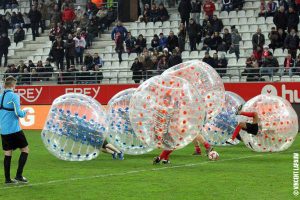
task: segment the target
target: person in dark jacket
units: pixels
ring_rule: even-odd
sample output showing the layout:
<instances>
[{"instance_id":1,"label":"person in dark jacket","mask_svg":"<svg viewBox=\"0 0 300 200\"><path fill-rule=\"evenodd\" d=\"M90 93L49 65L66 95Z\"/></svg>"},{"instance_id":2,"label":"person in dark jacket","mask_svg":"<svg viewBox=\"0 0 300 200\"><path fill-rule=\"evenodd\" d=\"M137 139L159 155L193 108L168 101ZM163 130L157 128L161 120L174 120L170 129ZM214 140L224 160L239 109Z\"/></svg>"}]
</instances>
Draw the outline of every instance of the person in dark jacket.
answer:
<instances>
[{"instance_id":1,"label":"person in dark jacket","mask_svg":"<svg viewBox=\"0 0 300 200\"><path fill-rule=\"evenodd\" d=\"M288 14L287 15L287 24L288 32L289 32L293 29L295 29L297 33L298 29L299 19L299 15L295 12L294 8L290 7L289 10Z\"/></svg>"},{"instance_id":2,"label":"person in dark jacket","mask_svg":"<svg viewBox=\"0 0 300 200\"><path fill-rule=\"evenodd\" d=\"M131 35L131 32L128 32L127 35L126 40L125 38L126 51L128 54L133 53L135 52L135 48L136 38Z\"/></svg>"},{"instance_id":3,"label":"person in dark jacket","mask_svg":"<svg viewBox=\"0 0 300 200\"><path fill-rule=\"evenodd\" d=\"M187 33L186 29L183 23L180 23L179 28L178 38L179 48L181 52L185 50L186 35Z\"/></svg>"},{"instance_id":4,"label":"person in dark jacket","mask_svg":"<svg viewBox=\"0 0 300 200\"><path fill-rule=\"evenodd\" d=\"M141 33L138 37L138 39L136 41L135 45L135 49L136 53L140 54L146 46L146 40Z\"/></svg>"},{"instance_id":5,"label":"person in dark jacket","mask_svg":"<svg viewBox=\"0 0 300 200\"><path fill-rule=\"evenodd\" d=\"M179 52L178 52L174 49L171 56L170 55L168 66L169 64L169 68L171 67L179 64L182 63L182 58Z\"/></svg>"},{"instance_id":6,"label":"person in dark jacket","mask_svg":"<svg viewBox=\"0 0 300 200\"><path fill-rule=\"evenodd\" d=\"M151 41L151 49L150 50L152 51L159 48L159 38L157 34L156 33L153 37L153 39Z\"/></svg>"},{"instance_id":7,"label":"person in dark jacket","mask_svg":"<svg viewBox=\"0 0 300 200\"><path fill-rule=\"evenodd\" d=\"M196 48L197 38L200 37L201 37L201 29L200 25L196 23L194 19L191 18L189 21L190 24L188 28L188 32L190 44L190 50L193 51L197 50Z\"/></svg>"},{"instance_id":8,"label":"person in dark jacket","mask_svg":"<svg viewBox=\"0 0 300 200\"><path fill-rule=\"evenodd\" d=\"M218 50L219 48L222 44L222 39L219 35L219 32L215 32L213 36L211 38L211 43L210 48L213 50Z\"/></svg>"},{"instance_id":9,"label":"person in dark jacket","mask_svg":"<svg viewBox=\"0 0 300 200\"><path fill-rule=\"evenodd\" d=\"M11 44L10 39L8 38L6 33L2 33L1 37L0 38L0 67L2 64L2 58L4 55L4 67L8 66L7 65L7 61L8 49Z\"/></svg>"},{"instance_id":10,"label":"person in dark jacket","mask_svg":"<svg viewBox=\"0 0 300 200\"><path fill-rule=\"evenodd\" d=\"M128 31L127 30L124 26L123 26L121 21L118 21L116 26L114 27L112 32L111 35L111 39L114 40L115 40L116 35L118 32L119 34L120 32L121 38L124 42Z\"/></svg>"},{"instance_id":11,"label":"person in dark jacket","mask_svg":"<svg viewBox=\"0 0 300 200\"><path fill-rule=\"evenodd\" d=\"M19 42L24 40L25 38L25 34L24 30L19 26L21 25L16 25L16 30L14 34L14 41L16 44L16 46Z\"/></svg>"},{"instance_id":12,"label":"person in dark jacket","mask_svg":"<svg viewBox=\"0 0 300 200\"><path fill-rule=\"evenodd\" d=\"M204 38L202 50L209 51L211 47L212 41L211 36L207 35L206 36L205 38Z\"/></svg>"},{"instance_id":13,"label":"person in dark jacket","mask_svg":"<svg viewBox=\"0 0 300 200\"><path fill-rule=\"evenodd\" d=\"M219 18L215 15L214 15L211 22L213 32L221 32L224 26L221 19L217 19Z\"/></svg>"},{"instance_id":14,"label":"person in dark jacket","mask_svg":"<svg viewBox=\"0 0 300 200\"><path fill-rule=\"evenodd\" d=\"M283 6L280 6L279 10L276 12L273 18L273 21L276 26L277 31L280 28L284 30L286 30L287 26L287 13L286 15L285 10Z\"/></svg>"},{"instance_id":15,"label":"person in dark jacket","mask_svg":"<svg viewBox=\"0 0 300 200\"><path fill-rule=\"evenodd\" d=\"M249 82L255 81L259 81L261 80L260 75L260 69L258 64L256 60L252 60L251 58L248 58L246 62L246 67L242 73L242 76L247 76L247 79L245 79Z\"/></svg>"},{"instance_id":16,"label":"person in dark jacket","mask_svg":"<svg viewBox=\"0 0 300 200\"><path fill-rule=\"evenodd\" d=\"M53 44L52 47L52 54L54 59L56 63L57 68L61 70L63 73L64 69L64 52L65 46L63 41L61 37L59 35Z\"/></svg>"},{"instance_id":17,"label":"person in dark jacket","mask_svg":"<svg viewBox=\"0 0 300 200\"><path fill-rule=\"evenodd\" d=\"M197 24L200 24L200 16L202 5L202 4L201 0L195 0L191 2L192 7L191 14L191 18L193 18Z\"/></svg>"},{"instance_id":18,"label":"person in dark jacket","mask_svg":"<svg viewBox=\"0 0 300 200\"><path fill-rule=\"evenodd\" d=\"M205 57L201 60L211 66L214 66L215 62L213 58L209 55L209 52L205 52Z\"/></svg>"},{"instance_id":19,"label":"person in dark jacket","mask_svg":"<svg viewBox=\"0 0 300 200\"><path fill-rule=\"evenodd\" d=\"M226 58L224 53L222 53L221 56L222 57L218 59L217 65L217 69L216 71L220 74L218 75L222 76L226 75L227 71L227 68L228 62Z\"/></svg>"},{"instance_id":20,"label":"person in dark jacket","mask_svg":"<svg viewBox=\"0 0 300 200\"><path fill-rule=\"evenodd\" d=\"M268 35L268 37L270 40L269 48L273 49L273 53L274 51L277 47L279 35L278 31L274 28L276 27L272 27L271 30L271 31Z\"/></svg>"},{"instance_id":21,"label":"person in dark jacket","mask_svg":"<svg viewBox=\"0 0 300 200\"><path fill-rule=\"evenodd\" d=\"M133 72L132 81L133 79L135 83L139 83L140 81L141 80L142 80L143 65L140 61L139 63L138 57L137 59L136 57L132 65L130 70Z\"/></svg>"},{"instance_id":22,"label":"person in dark jacket","mask_svg":"<svg viewBox=\"0 0 300 200\"><path fill-rule=\"evenodd\" d=\"M94 66L93 63L93 57L89 52L85 55L84 60L84 64L87 68L87 70L92 70Z\"/></svg>"},{"instance_id":23,"label":"person in dark jacket","mask_svg":"<svg viewBox=\"0 0 300 200\"><path fill-rule=\"evenodd\" d=\"M28 16L30 20L31 24L32 33L33 39L34 42L35 40L36 39L34 38L39 37L39 32L38 34L39 27L42 17L42 16L41 12L37 10L36 6L32 6L32 8L29 12Z\"/></svg>"},{"instance_id":24,"label":"person in dark jacket","mask_svg":"<svg viewBox=\"0 0 300 200\"><path fill-rule=\"evenodd\" d=\"M171 53L175 48L176 47L180 46L178 44L178 38L175 34L174 36L174 32L172 31L171 30L167 39L167 44L166 46Z\"/></svg>"},{"instance_id":25,"label":"person in dark jacket","mask_svg":"<svg viewBox=\"0 0 300 200\"><path fill-rule=\"evenodd\" d=\"M258 28L256 33L252 36L252 40L253 50L258 48L256 47L259 46L262 48L264 46L265 42L265 38L263 34L262 35L261 30L262 29Z\"/></svg>"},{"instance_id":26,"label":"person in dark jacket","mask_svg":"<svg viewBox=\"0 0 300 200\"><path fill-rule=\"evenodd\" d=\"M150 21L155 23L155 22L159 21L158 12L158 10L155 3L153 3L151 7L149 18Z\"/></svg>"},{"instance_id":27,"label":"person in dark jacket","mask_svg":"<svg viewBox=\"0 0 300 200\"><path fill-rule=\"evenodd\" d=\"M224 44L225 42L226 52L228 51L230 47L232 42L231 33L228 32L230 31L226 28L224 28L223 39L222 37Z\"/></svg>"},{"instance_id":28,"label":"person in dark jacket","mask_svg":"<svg viewBox=\"0 0 300 200\"><path fill-rule=\"evenodd\" d=\"M158 20L163 21L161 22L166 21L169 19L169 15L167 9L165 8L163 3L160 3L159 6L158 11L157 9Z\"/></svg>"},{"instance_id":29,"label":"person in dark jacket","mask_svg":"<svg viewBox=\"0 0 300 200\"><path fill-rule=\"evenodd\" d=\"M289 50L288 51L292 56L293 59L297 59L296 58L297 49L299 48L299 37L296 33L295 29L291 29L291 30L290 34L286 37L284 44L285 42L285 48Z\"/></svg>"},{"instance_id":30,"label":"person in dark jacket","mask_svg":"<svg viewBox=\"0 0 300 200\"><path fill-rule=\"evenodd\" d=\"M2 16L0 15L1 17L0 22L0 34L5 33L8 35L8 30L10 26L9 22L8 21L5 16L6 15L2 15Z\"/></svg>"},{"instance_id":31,"label":"person in dark jacket","mask_svg":"<svg viewBox=\"0 0 300 200\"><path fill-rule=\"evenodd\" d=\"M181 19L181 23L184 23L187 28L188 28L190 15L192 8L192 6L190 0L181 0L181 2L179 4L178 10L180 14Z\"/></svg>"},{"instance_id":32,"label":"person in dark jacket","mask_svg":"<svg viewBox=\"0 0 300 200\"><path fill-rule=\"evenodd\" d=\"M278 38L277 42L278 40L277 47L278 48L284 48L284 43L285 39L287 36L286 32L282 29L278 29L277 32L278 30Z\"/></svg>"},{"instance_id":33,"label":"person in dark jacket","mask_svg":"<svg viewBox=\"0 0 300 200\"><path fill-rule=\"evenodd\" d=\"M70 65L74 65L75 61L75 40L74 42L73 37L71 33L70 35L69 33L68 38L65 43L65 53L67 68L68 70L70 67Z\"/></svg>"}]
</instances>

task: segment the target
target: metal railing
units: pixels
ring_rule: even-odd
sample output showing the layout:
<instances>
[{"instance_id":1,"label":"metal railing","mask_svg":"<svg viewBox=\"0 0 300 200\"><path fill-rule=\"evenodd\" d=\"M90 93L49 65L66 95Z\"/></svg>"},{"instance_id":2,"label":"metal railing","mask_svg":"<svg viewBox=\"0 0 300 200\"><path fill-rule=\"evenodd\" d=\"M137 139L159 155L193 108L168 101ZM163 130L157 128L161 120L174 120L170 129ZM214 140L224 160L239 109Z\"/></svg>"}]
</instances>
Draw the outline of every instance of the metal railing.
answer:
<instances>
[{"instance_id":1,"label":"metal railing","mask_svg":"<svg viewBox=\"0 0 300 200\"><path fill-rule=\"evenodd\" d=\"M133 72L127 69L123 69L102 69L99 71L83 71L61 72L46 72L24 73L0 73L0 77L4 78L8 76L13 76L17 78L19 85L27 85L50 84L91 84L106 83L110 84L125 83L134 83L134 80L138 81L144 81L154 76L159 75L164 71L162 70L157 70L139 71ZM216 70L225 81L229 81L234 78L233 82L259 81L279 81L283 78L297 78L297 80L300 80L300 67L293 67L288 70L284 70L282 67L278 68L268 68L264 67L256 69L252 68L252 71L244 71L245 68L235 67L231 67L226 69L222 68L217 68Z\"/></svg>"}]
</instances>

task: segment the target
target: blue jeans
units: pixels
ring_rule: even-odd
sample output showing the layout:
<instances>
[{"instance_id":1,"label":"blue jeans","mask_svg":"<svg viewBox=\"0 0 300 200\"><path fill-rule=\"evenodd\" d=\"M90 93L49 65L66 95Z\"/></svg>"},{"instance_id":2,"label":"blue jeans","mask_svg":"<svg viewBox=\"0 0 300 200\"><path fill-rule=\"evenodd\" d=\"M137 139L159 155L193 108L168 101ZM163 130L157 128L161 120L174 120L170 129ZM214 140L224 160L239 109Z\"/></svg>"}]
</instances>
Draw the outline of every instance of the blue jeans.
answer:
<instances>
[{"instance_id":1,"label":"blue jeans","mask_svg":"<svg viewBox=\"0 0 300 200\"><path fill-rule=\"evenodd\" d=\"M260 70L260 75L262 76L266 76L266 75L271 77L272 75L273 77L273 69L269 67L261 67Z\"/></svg>"}]
</instances>

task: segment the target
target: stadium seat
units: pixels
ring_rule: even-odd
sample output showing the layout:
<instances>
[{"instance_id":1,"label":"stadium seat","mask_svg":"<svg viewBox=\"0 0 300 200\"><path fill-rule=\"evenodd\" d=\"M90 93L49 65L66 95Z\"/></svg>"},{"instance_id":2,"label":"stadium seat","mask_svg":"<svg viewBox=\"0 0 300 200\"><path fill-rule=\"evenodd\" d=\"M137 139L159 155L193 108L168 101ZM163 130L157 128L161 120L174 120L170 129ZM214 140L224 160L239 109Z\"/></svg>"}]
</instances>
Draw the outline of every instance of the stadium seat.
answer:
<instances>
[{"instance_id":1,"label":"stadium seat","mask_svg":"<svg viewBox=\"0 0 300 200\"><path fill-rule=\"evenodd\" d=\"M112 78L110 81L111 84L117 84L118 83L118 79L116 78Z\"/></svg>"},{"instance_id":2,"label":"stadium seat","mask_svg":"<svg viewBox=\"0 0 300 200\"><path fill-rule=\"evenodd\" d=\"M239 76L232 76L231 78L231 82L240 82L240 80Z\"/></svg>"},{"instance_id":3,"label":"stadium seat","mask_svg":"<svg viewBox=\"0 0 300 200\"><path fill-rule=\"evenodd\" d=\"M242 76L240 82L247 82L247 76Z\"/></svg>"},{"instance_id":4,"label":"stadium seat","mask_svg":"<svg viewBox=\"0 0 300 200\"><path fill-rule=\"evenodd\" d=\"M189 58L194 59L198 59L199 57L198 51L192 51L190 54Z\"/></svg>"},{"instance_id":5,"label":"stadium seat","mask_svg":"<svg viewBox=\"0 0 300 200\"><path fill-rule=\"evenodd\" d=\"M253 6L252 2L245 2L244 7L246 9L249 9L253 7ZM246 10L248 11L250 10ZM253 16L253 15L252 14L252 16ZM251 16L250 15L250 17L251 17Z\"/></svg>"},{"instance_id":6,"label":"stadium seat","mask_svg":"<svg viewBox=\"0 0 300 200\"><path fill-rule=\"evenodd\" d=\"M176 28L180 27L179 26L179 25L178 21L172 21L171 23L171 27Z\"/></svg>"},{"instance_id":7,"label":"stadium seat","mask_svg":"<svg viewBox=\"0 0 300 200\"><path fill-rule=\"evenodd\" d=\"M292 77L292 81L295 82L300 82L300 76L298 75L293 75Z\"/></svg>"},{"instance_id":8,"label":"stadium seat","mask_svg":"<svg viewBox=\"0 0 300 200\"><path fill-rule=\"evenodd\" d=\"M189 51L183 51L182 54L182 59L187 59L191 56L189 56Z\"/></svg>"},{"instance_id":9,"label":"stadium seat","mask_svg":"<svg viewBox=\"0 0 300 200\"><path fill-rule=\"evenodd\" d=\"M244 33L242 34L242 38L244 41L248 40L252 40L250 33Z\"/></svg>"},{"instance_id":10,"label":"stadium seat","mask_svg":"<svg viewBox=\"0 0 300 200\"><path fill-rule=\"evenodd\" d=\"M227 76L223 76L222 79L224 83L226 83L230 82L230 78Z\"/></svg>"},{"instance_id":11,"label":"stadium seat","mask_svg":"<svg viewBox=\"0 0 300 200\"><path fill-rule=\"evenodd\" d=\"M138 22L137 29L145 29L146 28L146 24L143 22L139 23Z\"/></svg>"},{"instance_id":12,"label":"stadium seat","mask_svg":"<svg viewBox=\"0 0 300 200\"><path fill-rule=\"evenodd\" d=\"M260 28L262 32L268 32L268 28L266 24L263 24L259 25L259 27ZM269 37L265 38L267 41L268 38Z\"/></svg>"},{"instance_id":13,"label":"stadium seat","mask_svg":"<svg viewBox=\"0 0 300 200\"><path fill-rule=\"evenodd\" d=\"M231 18L230 23L230 25L238 25L239 24L238 19L239 18Z\"/></svg>"},{"instance_id":14,"label":"stadium seat","mask_svg":"<svg viewBox=\"0 0 300 200\"><path fill-rule=\"evenodd\" d=\"M240 29L240 32L244 32L248 33L249 31L249 26L247 25L242 25Z\"/></svg>"},{"instance_id":15,"label":"stadium seat","mask_svg":"<svg viewBox=\"0 0 300 200\"><path fill-rule=\"evenodd\" d=\"M254 11L252 10L247 10L246 13L246 17L249 18L254 16Z\"/></svg>"},{"instance_id":16,"label":"stadium seat","mask_svg":"<svg viewBox=\"0 0 300 200\"><path fill-rule=\"evenodd\" d=\"M238 18L242 18L246 17L246 15L245 10L241 10L239 11L238 12Z\"/></svg>"},{"instance_id":17,"label":"stadium seat","mask_svg":"<svg viewBox=\"0 0 300 200\"><path fill-rule=\"evenodd\" d=\"M267 17L265 22L267 23L265 24L273 24L273 17Z\"/></svg>"},{"instance_id":18,"label":"stadium seat","mask_svg":"<svg viewBox=\"0 0 300 200\"><path fill-rule=\"evenodd\" d=\"M291 77L287 75L283 75L281 78L281 81L284 82L291 82L292 81Z\"/></svg>"},{"instance_id":19,"label":"stadium seat","mask_svg":"<svg viewBox=\"0 0 300 200\"><path fill-rule=\"evenodd\" d=\"M155 28L154 27L154 23L152 22L148 22L146 26L147 28L147 30Z\"/></svg>"},{"instance_id":20,"label":"stadium seat","mask_svg":"<svg viewBox=\"0 0 300 200\"><path fill-rule=\"evenodd\" d=\"M170 22L169 21L165 21L164 23L163 21L163 28L170 28L171 26Z\"/></svg>"},{"instance_id":21,"label":"stadium seat","mask_svg":"<svg viewBox=\"0 0 300 200\"><path fill-rule=\"evenodd\" d=\"M254 24L256 24L256 18L254 17L250 17L252 18L248 18L248 23L249 25Z\"/></svg>"},{"instance_id":22,"label":"stadium seat","mask_svg":"<svg viewBox=\"0 0 300 200\"><path fill-rule=\"evenodd\" d=\"M160 28L161 26L162 28L162 22L160 21L156 22L155 21L154 27Z\"/></svg>"},{"instance_id":23,"label":"stadium seat","mask_svg":"<svg viewBox=\"0 0 300 200\"><path fill-rule=\"evenodd\" d=\"M257 24L265 24L266 22L264 17L258 17L257 20Z\"/></svg>"},{"instance_id":24,"label":"stadium seat","mask_svg":"<svg viewBox=\"0 0 300 200\"><path fill-rule=\"evenodd\" d=\"M243 25L247 24L247 18L239 18L239 25Z\"/></svg>"},{"instance_id":25,"label":"stadium seat","mask_svg":"<svg viewBox=\"0 0 300 200\"><path fill-rule=\"evenodd\" d=\"M272 78L273 83L274 82L276 82L280 81L280 76L274 75ZM269 77L269 76L268 75L268 77Z\"/></svg>"},{"instance_id":26,"label":"stadium seat","mask_svg":"<svg viewBox=\"0 0 300 200\"><path fill-rule=\"evenodd\" d=\"M221 17L223 21L225 19L223 18L228 18L228 12L226 11L222 11L220 14L220 19Z\"/></svg>"},{"instance_id":27,"label":"stadium seat","mask_svg":"<svg viewBox=\"0 0 300 200\"><path fill-rule=\"evenodd\" d=\"M227 17L232 18L236 18L237 16L237 12L235 11L230 11L229 14L229 16Z\"/></svg>"},{"instance_id":28,"label":"stadium seat","mask_svg":"<svg viewBox=\"0 0 300 200\"><path fill-rule=\"evenodd\" d=\"M253 48L252 41L245 41L243 45L243 48L250 49L248 48Z\"/></svg>"},{"instance_id":29,"label":"stadium seat","mask_svg":"<svg viewBox=\"0 0 300 200\"><path fill-rule=\"evenodd\" d=\"M230 19L226 18L224 19L222 19L223 25L226 25L224 26L229 25L230 25Z\"/></svg>"},{"instance_id":30,"label":"stadium seat","mask_svg":"<svg viewBox=\"0 0 300 200\"><path fill-rule=\"evenodd\" d=\"M254 1L253 3L253 7L256 8L260 8L260 1Z\"/></svg>"},{"instance_id":31,"label":"stadium seat","mask_svg":"<svg viewBox=\"0 0 300 200\"><path fill-rule=\"evenodd\" d=\"M255 32L257 31L258 25L254 24L252 24L251 26L250 24L249 30ZM253 34L254 34L254 33L253 32Z\"/></svg>"}]
</instances>

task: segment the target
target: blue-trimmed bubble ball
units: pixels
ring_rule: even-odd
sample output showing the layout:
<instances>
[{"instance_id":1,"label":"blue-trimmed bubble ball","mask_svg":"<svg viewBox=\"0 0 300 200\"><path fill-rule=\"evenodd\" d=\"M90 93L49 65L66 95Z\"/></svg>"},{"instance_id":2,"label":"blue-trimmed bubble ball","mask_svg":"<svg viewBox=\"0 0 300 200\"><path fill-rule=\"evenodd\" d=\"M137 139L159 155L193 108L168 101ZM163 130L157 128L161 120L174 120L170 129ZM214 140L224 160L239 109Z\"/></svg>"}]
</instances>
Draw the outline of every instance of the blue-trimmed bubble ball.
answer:
<instances>
[{"instance_id":1,"label":"blue-trimmed bubble ball","mask_svg":"<svg viewBox=\"0 0 300 200\"><path fill-rule=\"evenodd\" d=\"M84 161L93 159L97 157L103 144L106 134L107 125L106 112L104 108L97 101L90 97L82 94L69 93L55 99L51 107L45 124L42 133L42 139L45 146L49 152L61 160L74 161Z\"/></svg>"},{"instance_id":2,"label":"blue-trimmed bubble ball","mask_svg":"<svg viewBox=\"0 0 300 200\"><path fill-rule=\"evenodd\" d=\"M231 138L234 131L238 123L238 119L236 113L237 110L239 106L245 103L244 99L238 95L232 92L225 92L225 104L220 113L210 119L207 119L206 123L203 126L201 133L206 140L207 141L212 145L219 146L227 146L226 141L230 138ZM236 144L239 144L238 140L236 140Z\"/></svg>"},{"instance_id":3,"label":"blue-trimmed bubble ball","mask_svg":"<svg viewBox=\"0 0 300 200\"><path fill-rule=\"evenodd\" d=\"M108 104L108 124L109 122L107 138L110 143L111 143L126 154L137 155L144 154L151 151L156 147L150 146L146 144L139 139L132 128L130 119L129 118L129 106L131 98L136 89L131 88L120 92L113 97L111 99Z\"/></svg>"}]
</instances>

